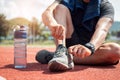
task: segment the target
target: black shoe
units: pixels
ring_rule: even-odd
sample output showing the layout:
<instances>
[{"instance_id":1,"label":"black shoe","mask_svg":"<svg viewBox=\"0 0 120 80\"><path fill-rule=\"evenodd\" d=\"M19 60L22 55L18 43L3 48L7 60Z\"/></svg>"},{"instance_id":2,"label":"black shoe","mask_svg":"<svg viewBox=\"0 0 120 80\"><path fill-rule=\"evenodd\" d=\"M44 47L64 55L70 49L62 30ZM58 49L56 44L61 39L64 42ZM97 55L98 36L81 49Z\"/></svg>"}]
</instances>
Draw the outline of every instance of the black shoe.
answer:
<instances>
[{"instance_id":1,"label":"black shoe","mask_svg":"<svg viewBox=\"0 0 120 80\"><path fill-rule=\"evenodd\" d=\"M71 69L73 69L74 68L73 57L72 55L68 53L67 48L62 45L59 45L57 48L55 53L54 54L53 58L49 61L48 66L49 70L54 72L59 71L65 71Z\"/></svg>"},{"instance_id":2,"label":"black shoe","mask_svg":"<svg viewBox=\"0 0 120 80\"><path fill-rule=\"evenodd\" d=\"M36 55L35 59L40 63L43 64L47 64L53 57L53 53L46 50L43 50L39 51Z\"/></svg>"}]
</instances>

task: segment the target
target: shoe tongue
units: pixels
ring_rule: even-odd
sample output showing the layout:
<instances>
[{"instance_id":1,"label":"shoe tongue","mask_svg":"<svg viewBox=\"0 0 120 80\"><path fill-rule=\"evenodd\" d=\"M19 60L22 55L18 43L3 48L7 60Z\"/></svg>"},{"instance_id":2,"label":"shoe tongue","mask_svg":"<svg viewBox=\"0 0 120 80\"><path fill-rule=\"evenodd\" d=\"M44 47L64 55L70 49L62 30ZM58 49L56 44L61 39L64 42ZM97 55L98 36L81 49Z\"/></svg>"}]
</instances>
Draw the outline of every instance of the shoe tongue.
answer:
<instances>
[{"instance_id":1,"label":"shoe tongue","mask_svg":"<svg viewBox=\"0 0 120 80\"><path fill-rule=\"evenodd\" d=\"M62 55L66 52L66 48L61 44L59 45L58 46L56 49L54 57L57 57L64 56Z\"/></svg>"},{"instance_id":2,"label":"shoe tongue","mask_svg":"<svg viewBox=\"0 0 120 80\"><path fill-rule=\"evenodd\" d=\"M62 50L65 50L65 47L61 44L59 45L58 46L56 50L56 52L58 52Z\"/></svg>"},{"instance_id":3,"label":"shoe tongue","mask_svg":"<svg viewBox=\"0 0 120 80\"><path fill-rule=\"evenodd\" d=\"M58 44L57 50L63 48L64 47L61 43L59 46Z\"/></svg>"}]
</instances>

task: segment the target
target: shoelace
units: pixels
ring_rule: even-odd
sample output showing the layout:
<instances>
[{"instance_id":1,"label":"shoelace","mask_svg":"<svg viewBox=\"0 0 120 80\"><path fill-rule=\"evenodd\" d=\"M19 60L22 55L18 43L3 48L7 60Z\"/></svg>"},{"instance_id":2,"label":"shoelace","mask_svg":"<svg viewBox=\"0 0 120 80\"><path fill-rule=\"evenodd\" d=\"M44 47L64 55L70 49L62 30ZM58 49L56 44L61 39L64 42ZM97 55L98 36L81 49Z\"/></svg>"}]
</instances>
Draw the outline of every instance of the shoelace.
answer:
<instances>
[{"instance_id":1,"label":"shoelace","mask_svg":"<svg viewBox=\"0 0 120 80\"><path fill-rule=\"evenodd\" d=\"M63 45L59 45L56 50L55 53L54 57L59 57L63 56L63 53L66 53L66 49Z\"/></svg>"},{"instance_id":2,"label":"shoelace","mask_svg":"<svg viewBox=\"0 0 120 80\"><path fill-rule=\"evenodd\" d=\"M69 58L68 62L71 63L73 59L72 60L72 55L69 54L67 50L63 45L59 45L56 50L55 55L54 53L54 57L59 57L63 56L64 52L66 56L67 54L68 60Z\"/></svg>"}]
</instances>

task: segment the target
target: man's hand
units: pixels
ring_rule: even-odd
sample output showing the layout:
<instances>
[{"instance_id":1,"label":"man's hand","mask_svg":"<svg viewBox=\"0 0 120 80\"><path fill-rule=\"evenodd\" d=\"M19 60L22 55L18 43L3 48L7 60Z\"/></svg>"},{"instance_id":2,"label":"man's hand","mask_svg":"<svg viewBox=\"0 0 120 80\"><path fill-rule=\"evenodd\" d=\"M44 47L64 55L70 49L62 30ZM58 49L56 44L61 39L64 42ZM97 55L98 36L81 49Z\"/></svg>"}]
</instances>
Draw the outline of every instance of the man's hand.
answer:
<instances>
[{"instance_id":1,"label":"man's hand","mask_svg":"<svg viewBox=\"0 0 120 80\"><path fill-rule=\"evenodd\" d=\"M69 53L70 53L77 57L84 58L91 55L91 51L87 48L82 45L78 44L79 45L75 45L68 48Z\"/></svg>"},{"instance_id":2,"label":"man's hand","mask_svg":"<svg viewBox=\"0 0 120 80\"><path fill-rule=\"evenodd\" d=\"M52 36L57 39L62 40L65 38L65 27L59 24L58 24L51 26L50 29L52 33Z\"/></svg>"}]
</instances>

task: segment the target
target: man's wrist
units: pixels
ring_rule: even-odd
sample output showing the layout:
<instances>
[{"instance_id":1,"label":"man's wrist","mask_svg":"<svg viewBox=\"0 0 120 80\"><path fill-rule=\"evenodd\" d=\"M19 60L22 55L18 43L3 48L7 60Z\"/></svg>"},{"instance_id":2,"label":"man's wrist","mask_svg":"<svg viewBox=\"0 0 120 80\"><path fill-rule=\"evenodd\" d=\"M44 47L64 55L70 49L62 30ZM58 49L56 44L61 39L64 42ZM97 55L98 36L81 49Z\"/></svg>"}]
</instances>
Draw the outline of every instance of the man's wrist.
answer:
<instances>
[{"instance_id":1,"label":"man's wrist","mask_svg":"<svg viewBox=\"0 0 120 80\"><path fill-rule=\"evenodd\" d=\"M95 51L95 46L91 43L86 43L84 46L88 48L91 52L91 56Z\"/></svg>"}]
</instances>

